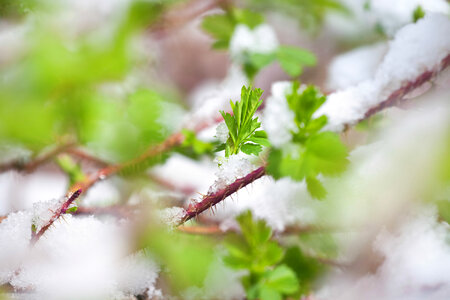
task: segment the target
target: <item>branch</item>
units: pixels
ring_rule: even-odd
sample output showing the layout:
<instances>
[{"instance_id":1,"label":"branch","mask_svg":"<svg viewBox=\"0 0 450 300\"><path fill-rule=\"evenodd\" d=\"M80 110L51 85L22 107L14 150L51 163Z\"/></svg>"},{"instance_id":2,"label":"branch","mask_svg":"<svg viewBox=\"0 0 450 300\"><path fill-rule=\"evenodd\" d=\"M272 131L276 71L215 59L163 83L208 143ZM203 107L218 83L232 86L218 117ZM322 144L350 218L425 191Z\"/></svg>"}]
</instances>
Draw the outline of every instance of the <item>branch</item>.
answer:
<instances>
[{"instance_id":1,"label":"branch","mask_svg":"<svg viewBox=\"0 0 450 300\"><path fill-rule=\"evenodd\" d=\"M226 187L215 192L207 195L203 197L201 201L194 204L190 204L187 209L185 215L181 219L178 224L178 226L195 217L199 214L208 209L212 207L237 191L265 175L266 170L264 166L255 170L244 177L238 179Z\"/></svg>"},{"instance_id":2,"label":"branch","mask_svg":"<svg viewBox=\"0 0 450 300\"><path fill-rule=\"evenodd\" d=\"M53 215L46 225L45 225L36 233L33 232L31 240L31 244L35 244L39 239L48 229L61 215L65 214L70 205L79 197L82 191L83 190L79 189L72 194Z\"/></svg>"},{"instance_id":3,"label":"branch","mask_svg":"<svg viewBox=\"0 0 450 300\"><path fill-rule=\"evenodd\" d=\"M395 91L385 100L379 103L377 106L373 107L366 112L364 117L361 121L368 118L373 115L382 110L386 108L394 106L399 105L406 95L411 92L418 88L425 83L431 80L439 74L443 70L450 66L450 53L442 60L438 67L432 70L427 71L423 73L414 80L405 83L402 87Z\"/></svg>"},{"instance_id":4,"label":"branch","mask_svg":"<svg viewBox=\"0 0 450 300\"><path fill-rule=\"evenodd\" d=\"M76 144L73 142L69 142L64 144L60 145L49 151L45 151L37 156L33 159L27 162L20 159L9 162L4 164L0 164L0 173L5 172L11 170L24 171L22 172L30 173L40 166L46 163L59 154L66 151Z\"/></svg>"},{"instance_id":5,"label":"branch","mask_svg":"<svg viewBox=\"0 0 450 300\"><path fill-rule=\"evenodd\" d=\"M246 176L237 180L232 184L217 192L206 196L199 202L195 204L190 204L185 214L178 225L182 224L201 213L207 209L212 207L243 187L259 178L265 174L265 167L260 167L260 168L252 172ZM438 67L431 71L427 71L423 73L414 80L406 83L399 89L395 91L385 100L379 103L378 105L367 110L363 119L359 120L359 122L384 109L391 106L396 105L410 92L421 86L423 84L430 80L450 65L450 54L441 62Z\"/></svg>"}]
</instances>

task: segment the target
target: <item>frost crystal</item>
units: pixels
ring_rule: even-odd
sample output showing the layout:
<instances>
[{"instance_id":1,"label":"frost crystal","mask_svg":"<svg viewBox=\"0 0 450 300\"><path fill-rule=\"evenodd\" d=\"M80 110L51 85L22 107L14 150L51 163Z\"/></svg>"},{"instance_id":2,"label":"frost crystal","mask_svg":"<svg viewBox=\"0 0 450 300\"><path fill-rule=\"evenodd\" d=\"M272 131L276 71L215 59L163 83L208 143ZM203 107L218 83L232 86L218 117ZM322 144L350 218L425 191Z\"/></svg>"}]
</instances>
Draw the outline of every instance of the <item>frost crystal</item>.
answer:
<instances>
[{"instance_id":1,"label":"frost crystal","mask_svg":"<svg viewBox=\"0 0 450 300\"><path fill-rule=\"evenodd\" d=\"M242 62L245 53L251 53L268 54L274 52L277 48L279 44L276 36L275 32L272 27L267 24L262 24L256 27L252 30L246 25L241 24L236 27L230 42L230 54L233 59L238 62Z\"/></svg>"},{"instance_id":2,"label":"frost crystal","mask_svg":"<svg viewBox=\"0 0 450 300\"><path fill-rule=\"evenodd\" d=\"M221 142L225 144L228 138L229 132L228 128L225 123L226 122L222 122L217 126L216 131L216 136L219 140Z\"/></svg>"},{"instance_id":3,"label":"frost crystal","mask_svg":"<svg viewBox=\"0 0 450 300\"><path fill-rule=\"evenodd\" d=\"M272 84L271 95L267 100L262 119L264 128L268 135L269 140L274 147L281 147L290 142L292 138L292 132L297 130L294 120L295 116L294 112L289 108L286 99L286 95L292 92L292 82L276 82Z\"/></svg>"},{"instance_id":4,"label":"frost crystal","mask_svg":"<svg viewBox=\"0 0 450 300\"><path fill-rule=\"evenodd\" d=\"M170 208L166 208L162 210L159 211L159 216L162 222L170 226L176 226L181 220L186 213L185 209L181 207L172 207Z\"/></svg>"}]
</instances>

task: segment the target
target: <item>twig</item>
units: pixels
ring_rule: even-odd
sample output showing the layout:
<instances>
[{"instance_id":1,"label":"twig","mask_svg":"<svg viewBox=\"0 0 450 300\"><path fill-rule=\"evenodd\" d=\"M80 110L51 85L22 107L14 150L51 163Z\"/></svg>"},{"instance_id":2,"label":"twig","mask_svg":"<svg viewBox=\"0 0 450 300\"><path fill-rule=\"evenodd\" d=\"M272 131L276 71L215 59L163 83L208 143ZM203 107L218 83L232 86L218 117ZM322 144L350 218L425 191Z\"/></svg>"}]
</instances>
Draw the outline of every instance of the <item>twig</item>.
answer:
<instances>
[{"instance_id":1,"label":"twig","mask_svg":"<svg viewBox=\"0 0 450 300\"><path fill-rule=\"evenodd\" d=\"M79 197L82 191L83 190L79 189L72 194L62 205L53 215L46 225L44 225L37 233L33 233L31 240L31 244L35 244L39 239L48 229L62 214L65 214L70 205Z\"/></svg>"},{"instance_id":2,"label":"twig","mask_svg":"<svg viewBox=\"0 0 450 300\"><path fill-rule=\"evenodd\" d=\"M69 149L75 145L75 142L70 142L56 147L49 151L45 151L37 156L33 159L27 162L20 160L15 160L4 164L0 164L0 173L5 172L11 170L24 171L22 172L30 173L40 166L46 163L53 158L59 154Z\"/></svg>"},{"instance_id":3,"label":"twig","mask_svg":"<svg viewBox=\"0 0 450 300\"><path fill-rule=\"evenodd\" d=\"M250 173L244 177L238 179L226 187L215 192L207 195L203 197L201 201L194 204L190 204L187 209L185 215L181 219L178 225L180 225L193 218L204 211L212 207L237 191L265 175L266 170L264 166L262 166Z\"/></svg>"}]
</instances>

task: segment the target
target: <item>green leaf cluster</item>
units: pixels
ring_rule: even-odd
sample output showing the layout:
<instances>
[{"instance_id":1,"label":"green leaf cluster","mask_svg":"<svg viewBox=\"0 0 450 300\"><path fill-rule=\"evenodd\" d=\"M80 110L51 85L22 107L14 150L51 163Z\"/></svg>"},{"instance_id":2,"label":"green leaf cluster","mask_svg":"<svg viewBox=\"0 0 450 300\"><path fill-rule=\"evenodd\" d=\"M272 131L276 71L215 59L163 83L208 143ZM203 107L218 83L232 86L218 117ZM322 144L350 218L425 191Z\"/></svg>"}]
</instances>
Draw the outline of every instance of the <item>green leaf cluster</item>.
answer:
<instances>
[{"instance_id":1,"label":"green leaf cluster","mask_svg":"<svg viewBox=\"0 0 450 300\"><path fill-rule=\"evenodd\" d=\"M305 180L310 194L317 199L323 199L326 195L326 190L318 177L319 175L330 176L338 175L345 169L348 163L347 157L348 151L336 133L320 130L326 125L327 121L326 116L321 116L317 118L313 117L314 112L325 102L326 98L313 86L309 86L300 91L299 87L299 83L294 83L292 93L286 96L289 107L295 114L295 122L297 126L297 130L292 132L294 145L288 149L272 149L269 158L269 164L267 170L274 178L278 178L288 176L296 180Z\"/></svg>"},{"instance_id":2,"label":"green leaf cluster","mask_svg":"<svg viewBox=\"0 0 450 300\"><path fill-rule=\"evenodd\" d=\"M294 271L285 265L279 265L283 257L283 250L276 241L271 240L272 231L263 220L253 220L251 212L247 211L236 218L240 226L243 235L231 234L226 237L225 244L228 251L228 255L224 257L224 262L229 266L235 269L241 269L248 270L249 274L241 279L247 292L248 299L260 299L264 300L275 299L283 299L283 296L291 295L297 292L299 288L299 284Z\"/></svg>"},{"instance_id":3,"label":"green leaf cluster","mask_svg":"<svg viewBox=\"0 0 450 300\"><path fill-rule=\"evenodd\" d=\"M269 146L266 133L261 130L256 131L261 125L257 117L255 119L254 116L255 112L262 103L261 96L263 92L261 89L253 89L250 87L243 86L241 92L241 100L234 103L230 101L233 114L221 112L229 132L229 136L226 142L218 147L217 150L225 150L225 156L228 157L233 154L237 154L241 151L247 154L259 155L257 154L262 151L262 146Z\"/></svg>"},{"instance_id":4,"label":"green leaf cluster","mask_svg":"<svg viewBox=\"0 0 450 300\"><path fill-rule=\"evenodd\" d=\"M37 153L42 149L57 142L62 136L69 135L79 144L99 156L115 162L127 160L140 154L152 144L161 141L168 133L160 121L163 105L166 99L163 93L155 91L141 84L136 90L117 95L109 90L105 85L115 84L120 85L132 69L139 63L139 59L131 46L134 37L150 24L156 21L166 4L153 1L136 0L131 2L117 24L112 24L105 35L105 28L98 28L73 36L65 36L59 31L45 18L37 18L26 34L27 47L19 58L0 65L0 77L4 79L0 83L0 138L2 142L16 144ZM59 8L51 6L49 13L43 9L43 13L59 14Z\"/></svg>"}]
</instances>

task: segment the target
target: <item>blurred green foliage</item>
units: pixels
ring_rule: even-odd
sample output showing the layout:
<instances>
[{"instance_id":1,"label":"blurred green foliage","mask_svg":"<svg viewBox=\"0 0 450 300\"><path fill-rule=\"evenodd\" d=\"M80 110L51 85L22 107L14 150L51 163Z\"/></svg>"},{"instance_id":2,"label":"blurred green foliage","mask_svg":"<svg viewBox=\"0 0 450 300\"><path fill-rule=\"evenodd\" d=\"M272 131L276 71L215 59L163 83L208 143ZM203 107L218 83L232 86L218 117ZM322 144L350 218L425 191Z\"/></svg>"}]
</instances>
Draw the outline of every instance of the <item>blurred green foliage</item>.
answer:
<instances>
[{"instance_id":1,"label":"blurred green foliage","mask_svg":"<svg viewBox=\"0 0 450 300\"><path fill-rule=\"evenodd\" d=\"M412 18L414 23L421 19L425 16L425 12L421 6L419 5L413 12L413 16Z\"/></svg>"},{"instance_id":2,"label":"blurred green foliage","mask_svg":"<svg viewBox=\"0 0 450 300\"><path fill-rule=\"evenodd\" d=\"M295 114L295 122L297 126L297 130L292 132L293 138L293 145L284 149L272 149L269 156L269 164L267 168L268 173L276 179L282 177L287 176L300 181L305 179L309 193L316 199L323 199L326 195L326 191L318 177L320 175L331 176L340 174L346 167L348 163L347 157L348 153L347 149L340 139L339 135L333 132L321 131L327 122L326 116L321 116L317 118L313 117L314 112L325 102L326 97L319 92L314 86L308 86L303 89L299 89L299 82L293 84L292 93L286 96L289 107Z\"/></svg>"},{"instance_id":3,"label":"blurred green foliage","mask_svg":"<svg viewBox=\"0 0 450 300\"><path fill-rule=\"evenodd\" d=\"M272 240L272 231L263 220L253 220L251 212L247 211L236 218L240 226L242 235L234 233L228 235L225 240L225 246L229 252L224 258L225 264L235 269L243 269L248 271L248 275L244 276L242 280L248 299L260 299L264 300L275 299L283 299L283 296L287 296L296 293L299 289L299 284L294 271L286 265L279 264L283 257L283 249L277 242Z\"/></svg>"},{"instance_id":4,"label":"blurred green foliage","mask_svg":"<svg viewBox=\"0 0 450 300\"><path fill-rule=\"evenodd\" d=\"M143 248L148 249L152 256L162 267L162 276L166 276L169 284L174 292L181 292L187 288L193 286L202 286L205 278L215 258L215 244L213 240L205 236L191 235L179 232L175 230L170 231L165 228L152 223L148 226L148 230L143 233L139 248Z\"/></svg>"},{"instance_id":5,"label":"blurred green foliage","mask_svg":"<svg viewBox=\"0 0 450 300\"><path fill-rule=\"evenodd\" d=\"M68 135L74 138L82 145L100 155L114 161L123 161L135 157L153 144L159 142L169 133L159 120L163 109L163 103L167 100L162 93L144 84L139 84L134 92L127 91L120 96L108 91L108 85L116 85L119 89L132 70L137 67L140 61L132 47L135 37L144 29L156 21L166 5L160 2L139 0L131 2L121 18L114 23L73 35L66 33L44 17L31 20L24 37L26 43L25 51L16 60L0 66L0 140L4 143L12 143L29 149L36 152ZM41 12L44 16L54 12L59 8L46 6Z\"/></svg>"},{"instance_id":6,"label":"blurred green foliage","mask_svg":"<svg viewBox=\"0 0 450 300\"><path fill-rule=\"evenodd\" d=\"M347 9L338 0L280 0L276 1L266 0L247 0L248 5L262 11L262 10L270 12L276 11L287 15L297 20L302 28L312 33L316 33L322 24L327 13L331 12L348 13Z\"/></svg>"}]
</instances>

